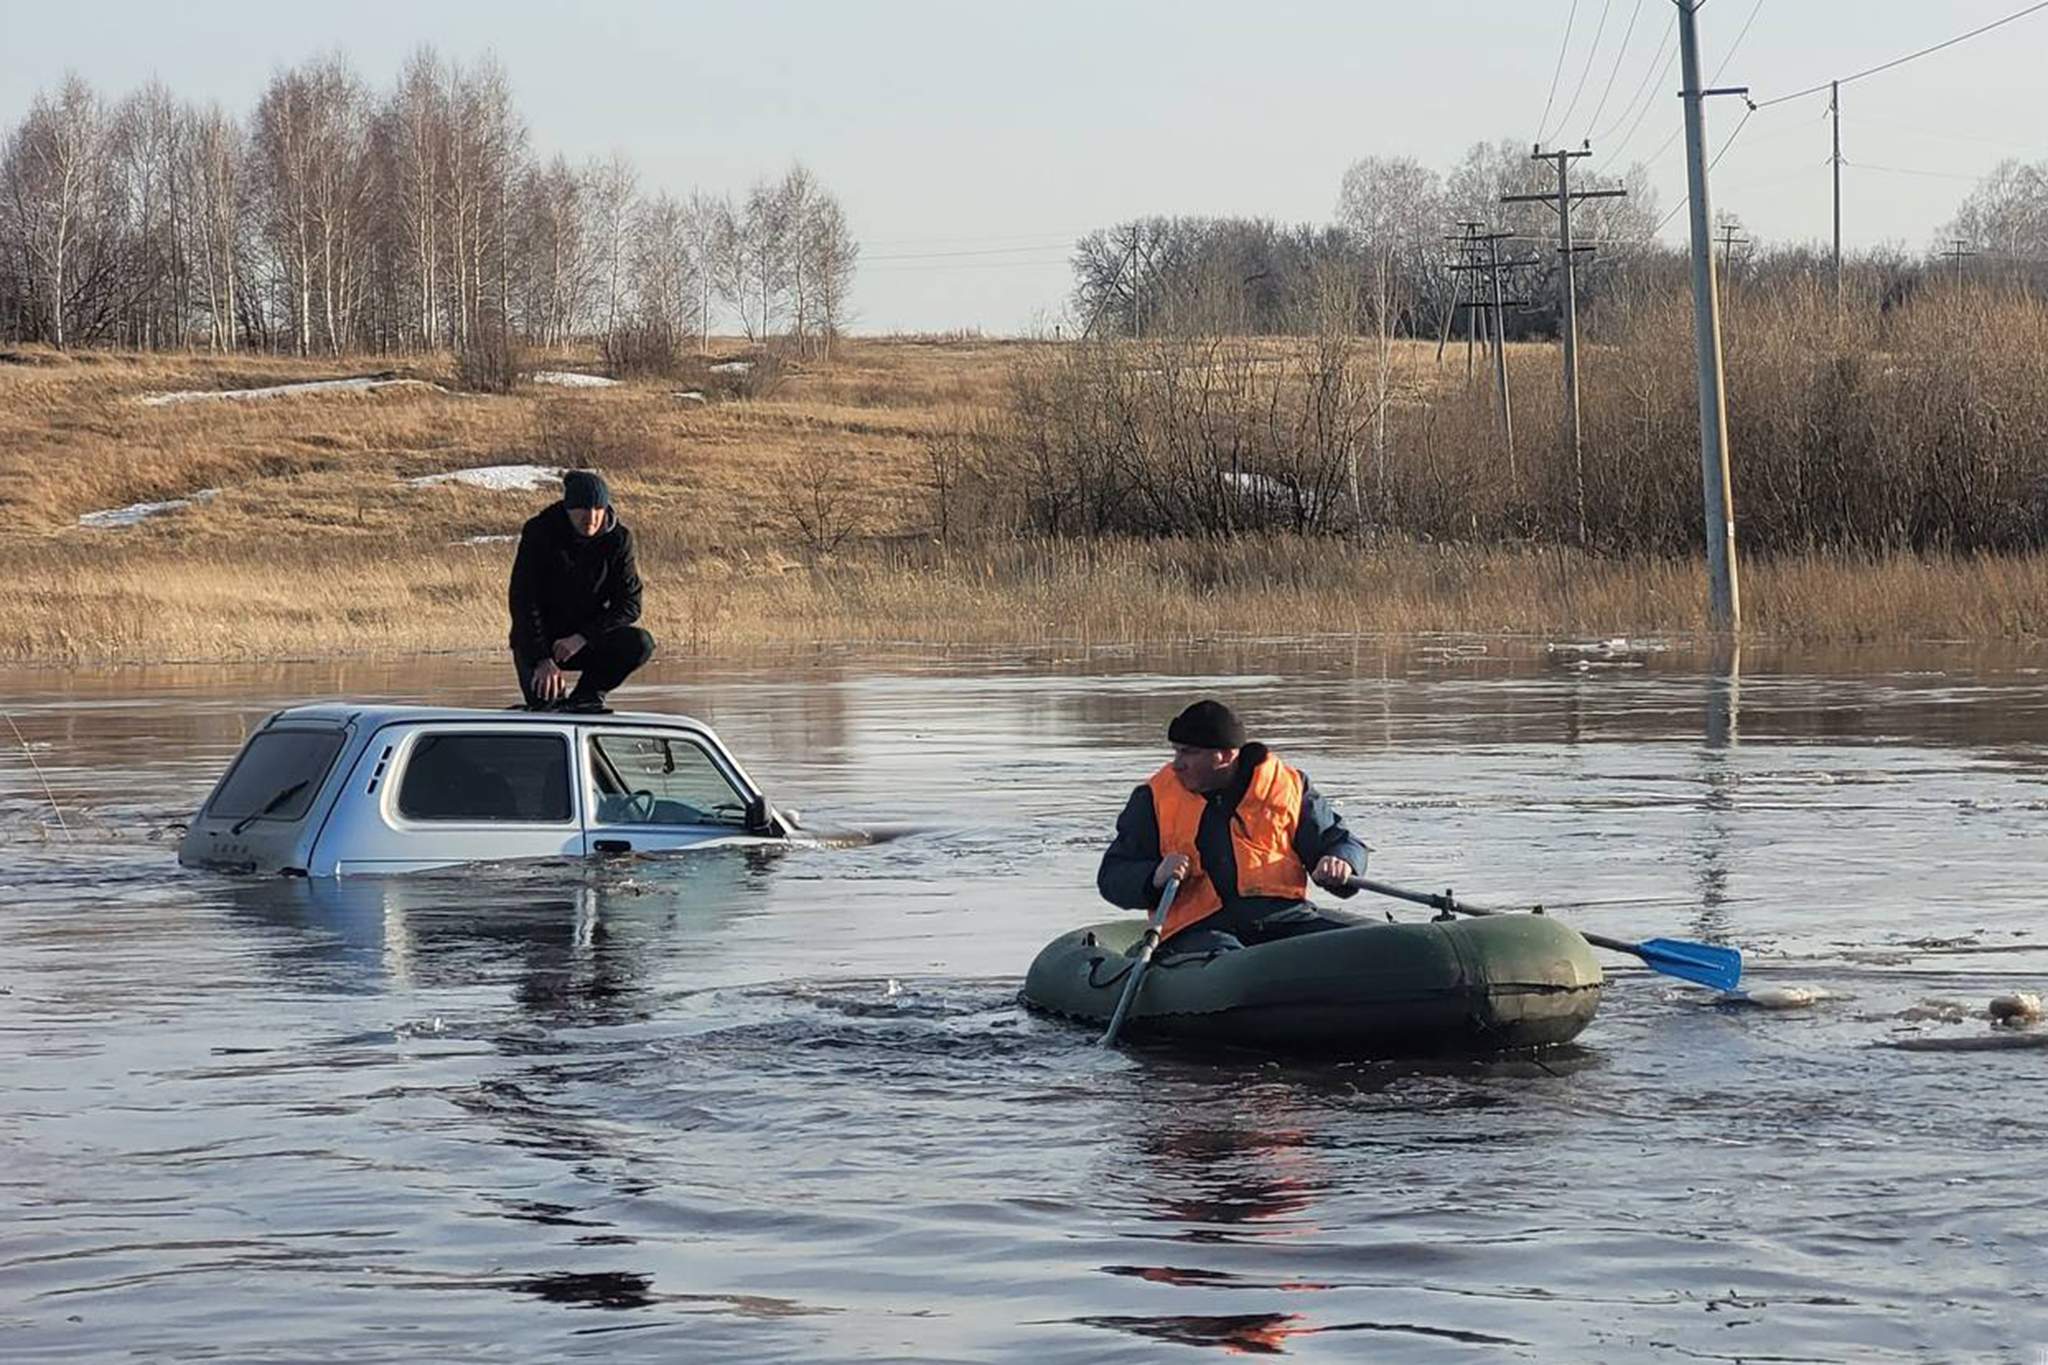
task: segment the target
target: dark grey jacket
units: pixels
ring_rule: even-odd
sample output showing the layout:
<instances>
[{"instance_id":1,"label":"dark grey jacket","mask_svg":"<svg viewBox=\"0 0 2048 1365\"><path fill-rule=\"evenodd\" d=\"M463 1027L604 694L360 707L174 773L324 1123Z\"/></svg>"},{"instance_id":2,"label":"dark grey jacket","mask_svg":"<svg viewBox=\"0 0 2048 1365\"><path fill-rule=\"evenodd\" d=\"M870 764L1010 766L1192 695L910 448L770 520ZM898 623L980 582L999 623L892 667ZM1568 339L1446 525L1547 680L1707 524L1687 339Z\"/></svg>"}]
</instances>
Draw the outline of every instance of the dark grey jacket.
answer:
<instances>
[{"instance_id":1,"label":"dark grey jacket","mask_svg":"<svg viewBox=\"0 0 2048 1365\"><path fill-rule=\"evenodd\" d=\"M1231 784L1207 796L1195 843L1204 871L1210 876L1223 903L1223 913L1232 921L1252 920L1303 904L1287 898L1239 896L1229 821L1249 786L1252 773L1268 752L1264 744L1245 745ZM1111 904L1130 909L1153 910L1159 894L1150 881L1162 856L1157 816L1149 784L1136 786L1118 820L1116 837L1103 856L1097 878L1099 891ZM1326 855L1344 858L1360 876L1366 871L1367 850L1303 773L1305 790L1293 848L1307 871ZM1345 898L1355 893L1355 887L1332 893Z\"/></svg>"}]
</instances>

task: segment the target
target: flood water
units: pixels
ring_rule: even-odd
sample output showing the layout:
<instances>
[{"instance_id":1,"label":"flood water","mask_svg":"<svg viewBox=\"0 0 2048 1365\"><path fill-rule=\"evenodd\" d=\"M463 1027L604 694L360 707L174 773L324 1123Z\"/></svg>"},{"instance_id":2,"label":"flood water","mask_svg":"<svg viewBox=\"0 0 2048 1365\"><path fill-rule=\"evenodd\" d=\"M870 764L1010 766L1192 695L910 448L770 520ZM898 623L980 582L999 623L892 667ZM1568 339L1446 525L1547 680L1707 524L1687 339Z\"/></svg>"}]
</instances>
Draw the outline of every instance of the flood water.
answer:
<instances>
[{"instance_id":1,"label":"flood water","mask_svg":"<svg viewBox=\"0 0 2048 1365\"><path fill-rule=\"evenodd\" d=\"M1900 1051L1901 1038L1982 1038L1991 996L2048 986L2048 658L1931 645L1908 655L1750 653L1736 678L1677 651L1553 652L1536 642L1343 642L1130 650L800 652L743 661L659 660L632 704L707 717L775 798L816 826L914 825L908 836L860 846L314 884L181 871L174 834L251 727L282 704L340 695L503 705L509 674L494 660L4 674L0 775L0 1356L10 1361L1197 1360L1220 1351L1329 1360L2030 1360L2048 1348L2048 1051ZM1575 1047L1533 1062L1394 1064L1094 1047L1092 1032L1021 1010L1016 988L1046 939L1108 915L1093 893L1094 864L1125 794L1161 761L1165 719L1196 694L1224 696L1340 805L1388 881L1553 912L1616 937L1693 936L1742 947L1752 984L1817 988L1830 996L1803 1011L1744 1009L1615 957L1600 1014Z\"/></svg>"}]
</instances>

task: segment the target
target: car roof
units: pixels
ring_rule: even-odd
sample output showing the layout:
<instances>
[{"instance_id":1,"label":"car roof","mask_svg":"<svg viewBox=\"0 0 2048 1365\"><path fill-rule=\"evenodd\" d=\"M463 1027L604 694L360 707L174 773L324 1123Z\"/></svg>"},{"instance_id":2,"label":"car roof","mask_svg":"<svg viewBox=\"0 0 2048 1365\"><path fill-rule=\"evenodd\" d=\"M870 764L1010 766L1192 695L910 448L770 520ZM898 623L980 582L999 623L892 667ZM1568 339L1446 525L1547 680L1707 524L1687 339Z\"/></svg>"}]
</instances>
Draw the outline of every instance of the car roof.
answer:
<instances>
[{"instance_id":1,"label":"car roof","mask_svg":"<svg viewBox=\"0 0 2048 1365\"><path fill-rule=\"evenodd\" d=\"M564 721L597 726L655 726L690 729L709 734L710 726L692 717L657 712L536 712L519 709L413 705L372 702L325 701L287 708L274 714L266 725L318 725L339 727L354 722L369 731L399 723L486 722L496 725L558 725Z\"/></svg>"}]
</instances>

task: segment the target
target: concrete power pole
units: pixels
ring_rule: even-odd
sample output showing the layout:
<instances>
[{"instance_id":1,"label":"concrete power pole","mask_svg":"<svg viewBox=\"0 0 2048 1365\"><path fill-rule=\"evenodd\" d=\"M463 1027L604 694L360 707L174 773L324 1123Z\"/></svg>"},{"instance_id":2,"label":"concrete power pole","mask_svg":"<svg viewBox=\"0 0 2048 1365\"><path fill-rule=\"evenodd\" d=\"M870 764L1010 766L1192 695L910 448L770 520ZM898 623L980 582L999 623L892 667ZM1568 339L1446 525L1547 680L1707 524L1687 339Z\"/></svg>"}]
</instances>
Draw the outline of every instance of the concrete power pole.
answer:
<instances>
[{"instance_id":1,"label":"concrete power pole","mask_svg":"<svg viewBox=\"0 0 2048 1365\"><path fill-rule=\"evenodd\" d=\"M1677 0L1683 85L1684 127L1687 154L1690 228L1699 396L1704 513L1709 579L1709 623L1715 633L1732 634L1740 629L1740 613L1725 407L1724 381L1717 289L1712 251L1702 99L1709 94L1740 92L1703 90L1700 84L1696 13L1699 0Z\"/></svg>"},{"instance_id":2,"label":"concrete power pole","mask_svg":"<svg viewBox=\"0 0 2048 1365\"><path fill-rule=\"evenodd\" d=\"M1831 81L1830 86L1831 97L1830 108L1833 125L1833 149L1831 158L1833 171L1833 233L1832 278L1833 300L1838 312L1841 304L1842 274L1841 195L1841 172L1842 162L1840 136L1839 81Z\"/></svg>"},{"instance_id":3,"label":"concrete power pole","mask_svg":"<svg viewBox=\"0 0 2048 1365\"><path fill-rule=\"evenodd\" d=\"M1570 161L1592 155L1589 148L1544 153L1539 146L1532 151L1531 160L1554 161L1558 187L1554 194L1503 194L1500 203L1539 202L1551 205L1559 215L1559 251L1563 266L1563 316L1561 322L1564 362L1565 433L1574 463L1579 541L1583 547L1588 537L1586 513L1578 357L1576 275L1576 252L1592 248L1575 246L1572 241L1571 204L1584 199L1626 196L1624 188L1572 191L1569 184Z\"/></svg>"}]
</instances>

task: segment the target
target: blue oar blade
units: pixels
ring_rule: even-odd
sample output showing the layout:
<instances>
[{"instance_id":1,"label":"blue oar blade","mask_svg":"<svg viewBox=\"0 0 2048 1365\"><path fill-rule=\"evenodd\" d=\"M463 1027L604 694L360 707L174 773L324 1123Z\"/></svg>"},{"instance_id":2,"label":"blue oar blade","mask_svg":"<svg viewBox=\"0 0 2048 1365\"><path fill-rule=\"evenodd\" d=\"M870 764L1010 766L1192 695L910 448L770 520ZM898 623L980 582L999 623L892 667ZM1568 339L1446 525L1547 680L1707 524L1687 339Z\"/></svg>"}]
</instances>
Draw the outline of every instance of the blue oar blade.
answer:
<instances>
[{"instance_id":1,"label":"blue oar blade","mask_svg":"<svg viewBox=\"0 0 2048 1365\"><path fill-rule=\"evenodd\" d=\"M1741 980L1742 966L1741 954L1737 950L1691 941L1652 938L1637 945L1641 958L1656 971L1726 991L1733 991Z\"/></svg>"}]
</instances>

